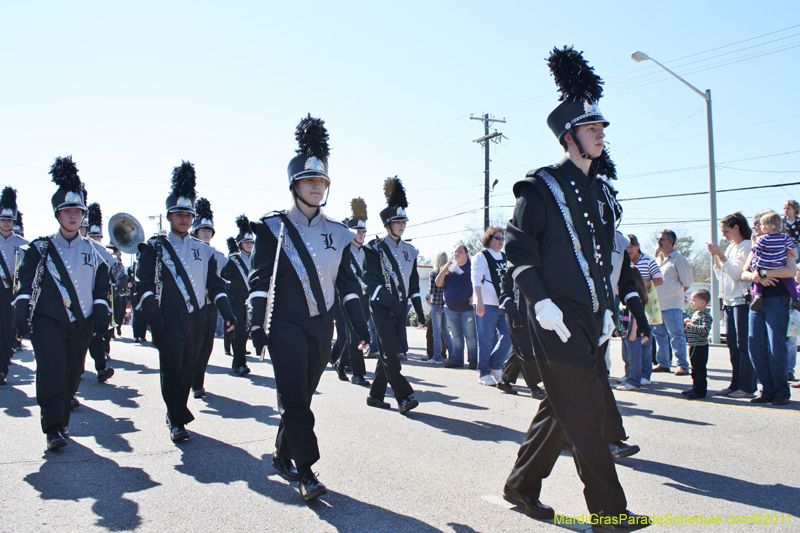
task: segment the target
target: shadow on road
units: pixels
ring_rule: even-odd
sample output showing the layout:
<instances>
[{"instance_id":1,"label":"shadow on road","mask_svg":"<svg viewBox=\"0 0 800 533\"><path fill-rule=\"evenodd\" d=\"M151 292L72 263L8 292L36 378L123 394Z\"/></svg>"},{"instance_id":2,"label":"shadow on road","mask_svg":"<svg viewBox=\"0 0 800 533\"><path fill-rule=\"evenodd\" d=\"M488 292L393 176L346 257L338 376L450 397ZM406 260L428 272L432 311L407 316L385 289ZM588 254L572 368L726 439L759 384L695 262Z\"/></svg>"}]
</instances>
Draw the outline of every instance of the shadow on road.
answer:
<instances>
[{"instance_id":1,"label":"shadow on road","mask_svg":"<svg viewBox=\"0 0 800 533\"><path fill-rule=\"evenodd\" d=\"M486 441L497 442L506 441L516 443L521 443L525 433L504 426L482 421L475 421L471 422L443 417L423 412L413 411L407 418L440 429L446 433L461 436L477 441Z\"/></svg>"},{"instance_id":2,"label":"shadow on road","mask_svg":"<svg viewBox=\"0 0 800 533\"><path fill-rule=\"evenodd\" d=\"M125 494L146 490L158 486L143 469L119 466L116 462L98 455L89 449L71 440L67 448L57 454L46 452L45 460L38 472L27 475L24 480L40 493L43 500L56 500L77 502L82 499L89 498L96 500L91 509L98 517L96 525L111 531L133 530L141 525L138 503L124 498ZM69 522L62 525L65 529L71 529Z\"/></svg>"},{"instance_id":3,"label":"shadow on road","mask_svg":"<svg viewBox=\"0 0 800 533\"><path fill-rule=\"evenodd\" d=\"M34 382L35 378L35 371L25 366L18 364L11 364L9 367L9 374L6 385L0 387L0 395L4 409L5 414L19 418L33 416L32 412L29 408L37 405L36 398L27 395L20 387L28 385ZM34 359L31 355L30 360Z\"/></svg>"},{"instance_id":4,"label":"shadow on road","mask_svg":"<svg viewBox=\"0 0 800 533\"><path fill-rule=\"evenodd\" d=\"M277 426L280 421L278 412L270 406L260 405L253 405L237 400L207 392L206 397L203 401L204 405L200 412L207 414L216 415L226 419L247 419L251 418L259 422L272 426Z\"/></svg>"},{"instance_id":5,"label":"shadow on road","mask_svg":"<svg viewBox=\"0 0 800 533\"><path fill-rule=\"evenodd\" d=\"M75 437L93 437L98 445L112 452L131 452L134 450L129 443L122 435L141 431L134 427L133 421L127 418L115 418L82 404L79 408L72 413L70 419L70 433Z\"/></svg>"},{"instance_id":6,"label":"shadow on road","mask_svg":"<svg viewBox=\"0 0 800 533\"><path fill-rule=\"evenodd\" d=\"M247 483L250 490L287 506L307 506L338 532L385 532L410 531L433 532L438 530L421 521L349 497L332 491L316 500L307 503L302 500L297 483L289 483L278 477L271 464L271 454L264 454L259 460L243 449L200 434L192 433L190 440L180 446L182 464L175 467L177 471L192 477L199 483L208 484L216 483L227 484L243 481Z\"/></svg>"},{"instance_id":7,"label":"shadow on road","mask_svg":"<svg viewBox=\"0 0 800 533\"><path fill-rule=\"evenodd\" d=\"M710 426L715 425L706 422L677 417L658 414L655 414L653 410L644 408L632 407L637 404L617 400L617 405L619 409L620 413L623 417L638 416L669 422L699 426Z\"/></svg>"},{"instance_id":8,"label":"shadow on road","mask_svg":"<svg viewBox=\"0 0 800 533\"><path fill-rule=\"evenodd\" d=\"M800 489L783 485L763 485L731 477L653 461L632 458L628 461L618 463L618 466L624 466L653 475L673 479L675 483L664 482L665 485L681 491L736 503L757 508L772 510L778 513L796 516L800 515Z\"/></svg>"}]
</instances>

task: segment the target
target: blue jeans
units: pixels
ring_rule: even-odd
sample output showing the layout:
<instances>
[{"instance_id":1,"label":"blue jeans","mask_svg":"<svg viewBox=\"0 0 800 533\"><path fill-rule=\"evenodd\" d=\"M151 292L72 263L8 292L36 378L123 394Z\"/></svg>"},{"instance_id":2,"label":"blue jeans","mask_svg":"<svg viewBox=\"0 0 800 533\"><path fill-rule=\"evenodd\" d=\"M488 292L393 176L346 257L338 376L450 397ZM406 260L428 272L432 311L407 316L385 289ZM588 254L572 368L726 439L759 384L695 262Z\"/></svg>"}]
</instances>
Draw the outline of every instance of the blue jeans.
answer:
<instances>
[{"instance_id":1,"label":"blue jeans","mask_svg":"<svg viewBox=\"0 0 800 533\"><path fill-rule=\"evenodd\" d=\"M687 348L684 327L683 314L681 309L661 310L663 322L664 323L652 326L652 333L657 345L656 361L658 365L666 368L670 368L669 357L669 351L670 347L679 367L688 371L689 365L687 358Z\"/></svg>"},{"instance_id":2,"label":"blue jeans","mask_svg":"<svg viewBox=\"0 0 800 533\"><path fill-rule=\"evenodd\" d=\"M622 349L625 366L625 375L627 383L636 387L641 387L641 382L643 368L652 368L651 364L643 364L643 346L640 339L629 341L626 334L622 340ZM647 353L649 358L649 351Z\"/></svg>"},{"instance_id":3,"label":"blue jeans","mask_svg":"<svg viewBox=\"0 0 800 533\"><path fill-rule=\"evenodd\" d=\"M757 386L756 375L749 354L748 342L749 332L749 308L747 304L733 306L725 306L726 344L729 350L732 369L732 376L729 388L734 391L738 390L750 393L755 393Z\"/></svg>"},{"instance_id":4,"label":"blue jeans","mask_svg":"<svg viewBox=\"0 0 800 533\"><path fill-rule=\"evenodd\" d=\"M749 337L748 342L750 355L758 380L762 386L762 395L768 398L774 398L778 396L789 398L790 394L788 383L786 336L789 319L789 303L783 304L783 297L766 297L758 310L749 312Z\"/></svg>"},{"instance_id":5,"label":"blue jeans","mask_svg":"<svg viewBox=\"0 0 800 533\"><path fill-rule=\"evenodd\" d=\"M477 347L477 333L474 310L459 312L455 312L445 307L444 312L452 335L453 349L450 358L450 363L463 365L464 361L464 354L465 338L468 354L468 359L469 363L477 363L478 350Z\"/></svg>"},{"instance_id":6,"label":"blue jeans","mask_svg":"<svg viewBox=\"0 0 800 533\"><path fill-rule=\"evenodd\" d=\"M478 370L481 377L490 374L490 370L499 370L503 362L507 359L511 349L511 340L504 312L498 306L490 305L484 305L484 316L476 316L478 343ZM498 335L498 341L494 342L495 330Z\"/></svg>"},{"instance_id":7,"label":"blue jeans","mask_svg":"<svg viewBox=\"0 0 800 533\"><path fill-rule=\"evenodd\" d=\"M800 336L794 336L792 337L787 337L787 356L788 366L787 364L788 373L793 374L795 369L797 356L797 346Z\"/></svg>"},{"instance_id":8,"label":"blue jeans","mask_svg":"<svg viewBox=\"0 0 800 533\"><path fill-rule=\"evenodd\" d=\"M652 332L646 343L640 344L642 352L641 355L641 378L644 379L651 380L652 374L652 349L653 341Z\"/></svg>"},{"instance_id":9,"label":"blue jeans","mask_svg":"<svg viewBox=\"0 0 800 533\"><path fill-rule=\"evenodd\" d=\"M433 360L438 362L443 360L442 353L442 340L444 336L444 343L447 349L448 353L452 353L453 349L453 343L450 335L450 331L447 325L445 316L444 307L435 305L431 305L430 310L431 324L433 340Z\"/></svg>"}]
</instances>

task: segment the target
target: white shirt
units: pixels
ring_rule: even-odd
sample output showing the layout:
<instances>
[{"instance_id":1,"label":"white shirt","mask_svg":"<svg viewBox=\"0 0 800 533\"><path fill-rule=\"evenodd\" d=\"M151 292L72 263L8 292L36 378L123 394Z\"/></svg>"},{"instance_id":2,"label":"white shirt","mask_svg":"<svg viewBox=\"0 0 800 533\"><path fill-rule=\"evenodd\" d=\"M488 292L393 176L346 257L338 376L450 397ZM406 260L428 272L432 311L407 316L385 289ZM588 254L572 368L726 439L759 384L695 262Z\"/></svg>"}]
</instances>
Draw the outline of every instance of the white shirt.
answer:
<instances>
[{"instance_id":1,"label":"white shirt","mask_svg":"<svg viewBox=\"0 0 800 533\"><path fill-rule=\"evenodd\" d=\"M742 298L742 291L750 287L750 283L741 281L741 276L745 266L745 262L751 251L752 243L751 239L743 239L738 245L734 243L730 243L725 253L726 261L722 264L721 268L717 268L716 261L714 267L714 273L720 283L722 290L722 297L726 305L735 305L734 298Z\"/></svg>"},{"instance_id":2,"label":"white shirt","mask_svg":"<svg viewBox=\"0 0 800 533\"><path fill-rule=\"evenodd\" d=\"M499 306L499 299L491 280L491 275L487 261L482 250L472 258L472 262L471 279L473 287L481 287L481 292L482 300L485 305ZM502 261L503 257L501 252L497 252L489 248L487 248L492 257L498 261ZM497 274L502 277L500 273Z\"/></svg>"}]
</instances>

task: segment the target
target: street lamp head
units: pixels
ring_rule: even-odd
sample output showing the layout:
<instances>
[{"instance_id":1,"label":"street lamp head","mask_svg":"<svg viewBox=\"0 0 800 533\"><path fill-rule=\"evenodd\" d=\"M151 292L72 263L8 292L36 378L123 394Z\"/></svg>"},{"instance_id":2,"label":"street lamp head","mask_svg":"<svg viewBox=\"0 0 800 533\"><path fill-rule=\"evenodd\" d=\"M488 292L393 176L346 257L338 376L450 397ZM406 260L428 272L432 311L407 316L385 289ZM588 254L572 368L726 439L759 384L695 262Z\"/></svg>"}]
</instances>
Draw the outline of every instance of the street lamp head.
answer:
<instances>
[{"instance_id":1,"label":"street lamp head","mask_svg":"<svg viewBox=\"0 0 800 533\"><path fill-rule=\"evenodd\" d=\"M632 53L631 52L631 57L636 63L651 59L648 55L640 51L636 51Z\"/></svg>"}]
</instances>

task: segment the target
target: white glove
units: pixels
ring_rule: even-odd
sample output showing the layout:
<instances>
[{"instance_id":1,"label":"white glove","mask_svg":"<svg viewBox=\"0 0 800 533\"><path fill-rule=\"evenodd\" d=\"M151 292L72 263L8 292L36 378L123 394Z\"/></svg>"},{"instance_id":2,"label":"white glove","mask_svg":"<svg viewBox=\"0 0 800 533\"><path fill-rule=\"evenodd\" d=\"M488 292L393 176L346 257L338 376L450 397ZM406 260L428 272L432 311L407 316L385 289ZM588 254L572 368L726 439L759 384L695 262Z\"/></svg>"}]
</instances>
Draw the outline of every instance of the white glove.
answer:
<instances>
[{"instance_id":1,"label":"white glove","mask_svg":"<svg viewBox=\"0 0 800 533\"><path fill-rule=\"evenodd\" d=\"M559 308L548 298L537 302L534 307L536 318L543 329L553 331L557 334L562 342L565 344L571 335L569 331L566 327L563 321L563 314Z\"/></svg>"},{"instance_id":2,"label":"white glove","mask_svg":"<svg viewBox=\"0 0 800 533\"><path fill-rule=\"evenodd\" d=\"M602 329L602 333L598 341L598 346L602 346L604 343L610 339L615 327L613 318L613 314L611 310L606 310L604 316Z\"/></svg>"}]
</instances>

